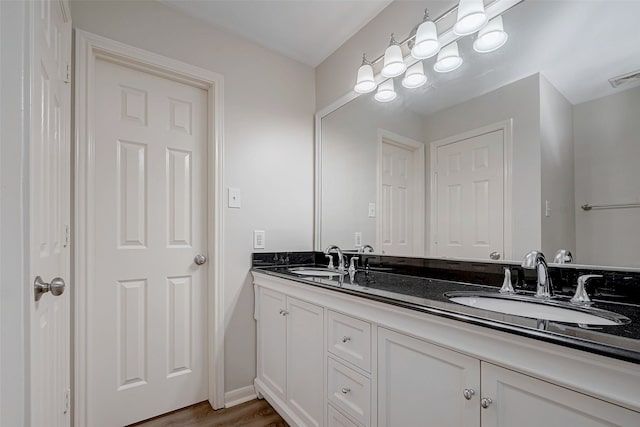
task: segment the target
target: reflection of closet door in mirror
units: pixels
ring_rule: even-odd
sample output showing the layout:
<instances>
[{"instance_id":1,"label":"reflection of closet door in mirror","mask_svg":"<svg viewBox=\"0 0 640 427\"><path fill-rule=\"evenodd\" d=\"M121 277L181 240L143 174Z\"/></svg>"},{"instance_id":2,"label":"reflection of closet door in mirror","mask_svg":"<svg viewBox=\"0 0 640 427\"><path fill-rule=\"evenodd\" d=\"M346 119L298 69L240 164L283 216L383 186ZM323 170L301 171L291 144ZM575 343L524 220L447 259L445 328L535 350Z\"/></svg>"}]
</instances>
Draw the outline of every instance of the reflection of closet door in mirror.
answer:
<instances>
[{"instance_id":1,"label":"reflection of closet door in mirror","mask_svg":"<svg viewBox=\"0 0 640 427\"><path fill-rule=\"evenodd\" d=\"M379 213L377 226L378 232L377 247L387 255L408 256L424 256L424 250L424 166L424 144L419 142L385 132L380 130L379 165Z\"/></svg>"},{"instance_id":2,"label":"reflection of closet door in mirror","mask_svg":"<svg viewBox=\"0 0 640 427\"><path fill-rule=\"evenodd\" d=\"M504 256L504 140L504 130L497 130L492 132L482 133L442 145L436 146L435 185L435 193L433 197L436 230L432 230L434 255L461 258L489 259L491 253L497 252Z\"/></svg>"}]
</instances>

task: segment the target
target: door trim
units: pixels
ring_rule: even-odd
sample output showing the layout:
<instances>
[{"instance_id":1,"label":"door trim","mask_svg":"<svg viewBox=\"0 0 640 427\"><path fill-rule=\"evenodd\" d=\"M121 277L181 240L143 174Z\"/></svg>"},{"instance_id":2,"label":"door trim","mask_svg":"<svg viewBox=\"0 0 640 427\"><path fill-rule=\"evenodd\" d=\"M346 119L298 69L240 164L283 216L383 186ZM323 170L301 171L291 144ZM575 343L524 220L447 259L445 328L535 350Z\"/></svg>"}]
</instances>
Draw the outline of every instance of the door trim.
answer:
<instances>
[{"instance_id":1,"label":"door trim","mask_svg":"<svg viewBox=\"0 0 640 427\"><path fill-rule=\"evenodd\" d=\"M414 230L413 257L420 257L425 256L425 231L426 223L425 218L426 214L425 203L425 145L426 144L380 128L377 131L378 161L376 173L377 185L376 218L376 243L375 247L378 252L382 252L382 223L380 220L380 209L382 197L382 156L383 144L386 143L408 150L413 151L415 155L414 173L415 195L420 196L413 198L416 204L414 208L413 217Z\"/></svg>"},{"instance_id":2,"label":"door trim","mask_svg":"<svg viewBox=\"0 0 640 427\"><path fill-rule=\"evenodd\" d=\"M435 256L436 249L433 236L436 235L437 227L437 176L436 172L437 162L437 149L442 146L451 144L475 137L502 130L504 136L503 147L503 162L504 166L503 177L504 182L503 201L504 210L503 223L503 253L499 262L503 262L506 259L512 259L512 152L513 130L513 119L509 119L478 128L436 141L430 143L430 182L431 182L429 199L430 209L429 244L430 251L429 256ZM488 261L484 258L482 261Z\"/></svg>"},{"instance_id":3,"label":"door trim","mask_svg":"<svg viewBox=\"0 0 640 427\"><path fill-rule=\"evenodd\" d=\"M208 230L208 251L211 263L207 279L208 293L207 309L208 361L208 399L214 409L224 408L224 338L223 257L222 251L223 229L223 76L219 74L80 30L75 29L75 116L74 136L75 154L73 170L74 174L74 303L74 421L76 426L87 426L87 392L88 320L88 294L87 283L91 283L94 274L95 258L94 214L93 209L95 181L95 112L93 107L95 92L95 61L100 58L206 90L208 95L208 202L207 206Z\"/></svg>"}]
</instances>

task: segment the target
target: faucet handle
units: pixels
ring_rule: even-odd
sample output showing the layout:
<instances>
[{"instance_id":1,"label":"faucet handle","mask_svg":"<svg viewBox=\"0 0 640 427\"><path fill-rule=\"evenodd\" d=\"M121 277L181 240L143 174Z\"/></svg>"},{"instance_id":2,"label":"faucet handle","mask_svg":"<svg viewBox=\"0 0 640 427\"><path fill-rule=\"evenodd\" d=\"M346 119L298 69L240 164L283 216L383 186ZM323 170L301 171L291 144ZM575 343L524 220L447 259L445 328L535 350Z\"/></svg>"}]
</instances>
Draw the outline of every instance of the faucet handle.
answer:
<instances>
[{"instance_id":1,"label":"faucet handle","mask_svg":"<svg viewBox=\"0 0 640 427\"><path fill-rule=\"evenodd\" d=\"M358 261L359 261L359 257L355 256L350 257L349 270L355 270L355 262Z\"/></svg>"},{"instance_id":2,"label":"faucet handle","mask_svg":"<svg viewBox=\"0 0 640 427\"><path fill-rule=\"evenodd\" d=\"M333 262L333 256L329 254L326 254L325 257L329 260L327 268L330 269L335 269Z\"/></svg>"},{"instance_id":3,"label":"faucet handle","mask_svg":"<svg viewBox=\"0 0 640 427\"><path fill-rule=\"evenodd\" d=\"M504 277L503 284L500 290L498 291L502 294L511 294L515 293L511 280L511 271L509 267L505 267L504 270Z\"/></svg>"},{"instance_id":4,"label":"faucet handle","mask_svg":"<svg viewBox=\"0 0 640 427\"><path fill-rule=\"evenodd\" d=\"M576 304L583 305L587 305L591 304L591 301L586 290L585 286L588 280L595 278L602 278L602 275L592 274L588 274L579 276L577 283L576 292L569 302Z\"/></svg>"}]
</instances>

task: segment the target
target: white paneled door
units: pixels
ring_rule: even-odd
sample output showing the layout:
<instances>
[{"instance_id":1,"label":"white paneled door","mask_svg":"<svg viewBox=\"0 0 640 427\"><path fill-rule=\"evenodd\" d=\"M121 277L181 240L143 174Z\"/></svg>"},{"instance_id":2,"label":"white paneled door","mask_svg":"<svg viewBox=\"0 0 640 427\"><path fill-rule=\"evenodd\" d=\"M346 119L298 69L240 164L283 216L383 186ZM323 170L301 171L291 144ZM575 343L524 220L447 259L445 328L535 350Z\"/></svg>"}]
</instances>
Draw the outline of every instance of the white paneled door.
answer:
<instances>
[{"instance_id":1,"label":"white paneled door","mask_svg":"<svg viewBox=\"0 0 640 427\"><path fill-rule=\"evenodd\" d=\"M208 396L207 329L207 263L196 263L196 255L205 254L207 246L207 92L202 89L98 58L95 67L95 190L93 213L95 220L95 283L88 283L88 379L87 413L89 426L122 426L205 400Z\"/></svg>"},{"instance_id":2,"label":"white paneled door","mask_svg":"<svg viewBox=\"0 0 640 427\"><path fill-rule=\"evenodd\" d=\"M42 280L42 289L48 291L39 295L33 286L30 311L31 335L30 356L31 426L61 427L70 425L70 249L69 245L70 201L70 89L67 72L71 55L71 22L62 2L50 0L30 2L33 45L31 61L31 137L29 150L30 170L30 281Z\"/></svg>"},{"instance_id":3,"label":"white paneled door","mask_svg":"<svg viewBox=\"0 0 640 427\"><path fill-rule=\"evenodd\" d=\"M504 255L504 130L496 130L437 147L435 163L436 194L432 198L436 215L436 226L433 235L436 256L489 259L492 251Z\"/></svg>"}]
</instances>

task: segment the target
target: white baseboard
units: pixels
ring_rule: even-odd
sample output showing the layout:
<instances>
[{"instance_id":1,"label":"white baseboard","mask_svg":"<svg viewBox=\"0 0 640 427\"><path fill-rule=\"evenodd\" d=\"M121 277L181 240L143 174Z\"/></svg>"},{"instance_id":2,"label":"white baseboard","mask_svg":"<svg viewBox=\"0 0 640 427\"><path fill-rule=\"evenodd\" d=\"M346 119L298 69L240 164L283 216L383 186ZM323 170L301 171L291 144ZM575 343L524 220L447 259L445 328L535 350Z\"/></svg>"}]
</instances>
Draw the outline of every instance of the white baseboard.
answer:
<instances>
[{"instance_id":1,"label":"white baseboard","mask_svg":"<svg viewBox=\"0 0 640 427\"><path fill-rule=\"evenodd\" d=\"M253 385L248 386L237 389L225 393L225 408L227 408L241 404L257 398L257 394Z\"/></svg>"}]
</instances>

